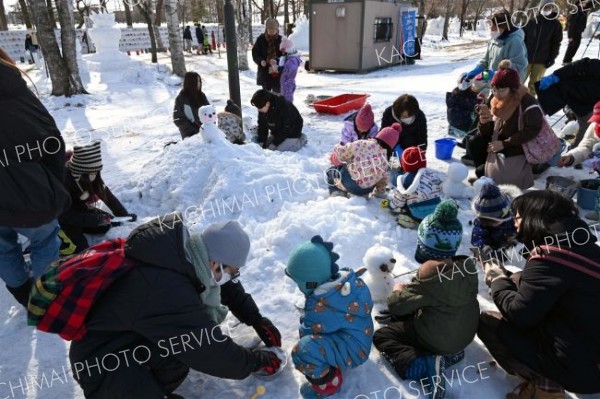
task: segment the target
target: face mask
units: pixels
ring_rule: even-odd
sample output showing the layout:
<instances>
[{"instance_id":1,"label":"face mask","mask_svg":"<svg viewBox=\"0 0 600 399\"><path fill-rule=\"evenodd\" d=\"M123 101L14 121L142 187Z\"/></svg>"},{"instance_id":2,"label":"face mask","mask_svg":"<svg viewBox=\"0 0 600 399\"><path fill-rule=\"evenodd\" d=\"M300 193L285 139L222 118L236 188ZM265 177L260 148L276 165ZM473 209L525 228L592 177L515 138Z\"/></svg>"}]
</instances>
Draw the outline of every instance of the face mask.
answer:
<instances>
[{"instance_id":1,"label":"face mask","mask_svg":"<svg viewBox=\"0 0 600 399\"><path fill-rule=\"evenodd\" d=\"M218 264L221 272L221 279L217 281L211 269L211 273L214 281L218 286L222 286L223 285L231 280L232 280L232 275L229 273L224 271L223 266L222 264Z\"/></svg>"},{"instance_id":2,"label":"face mask","mask_svg":"<svg viewBox=\"0 0 600 399\"><path fill-rule=\"evenodd\" d=\"M96 173L90 173L89 176L89 181L92 182L96 179L97 175Z\"/></svg>"},{"instance_id":3,"label":"face mask","mask_svg":"<svg viewBox=\"0 0 600 399\"><path fill-rule=\"evenodd\" d=\"M545 10L541 12L542 15L546 17L550 16L552 13L552 11L547 11Z\"/></svg>"},{"instance_id":4,"label":"face mask","mask_svg":"<svg viewBox=\"0 0 600 399\"><path fill-rule=\"evenodd\" d=\"M402 118L400 119L402 123L408 125L412 124L415 120L415 116L413 114L413 116L405 118Z\"/></svg>"},{"instance_id":5,"label":"face mask","mask_svg":"<svg viewBox=\"0 0 600 399\"><path fill-rule=\"evenodd\" d=\"M492 39L497 39L499 37L501 33L498 31L492 31L491 30L490 35Z\"/></svg>"}]
</instances>

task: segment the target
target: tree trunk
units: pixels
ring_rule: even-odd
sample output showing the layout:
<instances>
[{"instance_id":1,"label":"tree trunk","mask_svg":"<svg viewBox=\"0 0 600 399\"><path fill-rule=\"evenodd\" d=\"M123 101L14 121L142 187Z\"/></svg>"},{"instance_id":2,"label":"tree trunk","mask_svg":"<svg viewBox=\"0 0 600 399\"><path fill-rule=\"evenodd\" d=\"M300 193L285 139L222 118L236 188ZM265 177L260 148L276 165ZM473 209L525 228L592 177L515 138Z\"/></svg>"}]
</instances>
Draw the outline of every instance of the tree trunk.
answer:
<instances>
[{"instance_id":1,"label":"tree trunk","mask_svg":"<svg viewBox=\"0 0 600 399\"><path fill-rule=\"evenodd\" d=\"M123 2L126 20L127 27L129 27L131 28L133 24L131 8L130 9L129 2L131 0L124 0Z\"/></svg>"},{"instance_id":2,"label":"tree trunk","mask_svg":"<svg viewBox=\"0 0 600 399\"><path fill-rule=\"evenodd\" d=\"M290 0L284 0L284 31L287 34L288 27L290 19L289 16L289 6L288 1Z\"/></svg>"},{"instance_id":3,"label":"tree trunk","mask_svg":"<svg viewBox=\"0 0 600 399\"><path fill-rule=\"evenodd\" d=\"M77 40L74 26L73 9L73 4L71 0L57 0L57 5L58 13L61 29L61 36L62 56L68 69L66 75L68 75L70 90L70 94L88 94L84 87L80 77L78 64L77 64L76 41Z\"/></svg>"},{"instance_id":4,"label":"tree trunk","mask_svg":"<svg viewBox=\"0 0 600 399\"><path fill-rule=\"evenodd\" d=\"M224 23L224 4L223 0L215 0L216 9L217 23L223 25Z\"/></svg>"},{"instance_id":5,"label":"tree trunk","mask_svg":"<svg viewBox=\"0 0 600 399\"><path fill-rule=\"evenodd\" d=\"M164 9L168 32L168 36L173 73L181 77L185 77L186 69L183 47L183 39L179 29L179 21L177 9L177 0L164 0Z\"/></svg>"},{"instance_id":6,"label":"tree trunk","mask_svg":"<svg viewBox=\"0 0 600 399\"><path fill-rule=\"evenodd\" d=\"M165 0L157 0L156 5L155 18L154 25L157 26L161 26L162 22L164 18L165 8Z\"/></svg>"},{"instance_id":7,"label":"tree trunk","mask_svg":"<svg viewBox=\"0 0 600 399\"><path fill-rule=\"evenodd\" d=\"M466 13L470 3L470 0L462 0L461 5L460 24L459 32L459 36L462 37L463 35L463 26L465 22Z\"/></svg>"},{"instance_id":8,"label":"tree trunk","mask_svg":"<svg viewBox=\"0 0 600 399\"><path fill-rule=\"evenodd\" d=\"M248 11L248 0L238 0L237 15L237 30L238 38L237 42L238 64L238 70L244 71L249 69L248 56L248 46L249 40L248 33L251 29L251 17Z\"/></svg>"},{"instance_id":9,"label":"tree trunk","mask_svg":"<svg viewBox=\"0 0 600 399\"><path fill-rule=\"evenodd\" d=\"M249 0L247 1L248 9L248 17L249 21L248 26L248 36L249 40L248 43L250 44L254 44L253 35L252 24L253 26L253 11L252 6L253 0Z\"/></svg>"},{"instance_id":10,"label":"tree trunk","mask_svg":"<svg viewBox=\"0 0 600 399\"><path fill-rule=\"evenodd\" d=\"M160 49L162 52L165 47L164 44L162 40L162 36L161 36L159 27L157 25L153 24L153 29L155 34L157 49Z\"/></svg>"},{"instance_id":11,"label":"tree trunk","mask_svg":"<svg viewBox=\"0 0 600 399\"><path fill-rule=\"evenodd\" d=\"M54 29L57 27L57 23L54 10L54 6L52 0L46 0L47 10L52 28Z\"/></svg>"},{"instance_id":12,"label":"tree trunk","mask_svg":"<svg viewBox=\"0 0 600 399\"><path fill-rule=\"evenodd\" d=\"M4 4L4 0L0 0L0 31L6 31L8 30L8 26L6 16L5 8Z\"/></svg>"},{"instance_id":13,"label":"tree trunk","mask_svg":"<svg viewBox=\"0 0 600 399\"><path fill-rule=\"evenodd\" d=\"M22 16L22 17L27 29L31 30L33 27L30 14L28 8L26 1L27 0L18 0L19 6Z\"/></svg>"},{"instance_id":14,"label":"tree trunk","mask_svg":"<svg viewBox=\"0 0 600 399\"><path fill-rule=\"evenodd\" d=\"M154 31L152 18L151 11L151 5L150 0L145 0L141 2L136 4L145 21L146 22L150 38L151 46L152 59L151 60L152 63L157 63L157 46L156 39Z\"/></svg>"},{"instance_id":15,"label":"tree trunk","mask_svg":"<svg viewBox=\"0 0 600 399\"><path fill-rule=\"evenodd\" d=\"M444 23L443 27L442 40L444 40L448 41L448 36L449 22L452 12L452 0L447 0L446 2L446 6Z\"/></svg>"}]
</instances>

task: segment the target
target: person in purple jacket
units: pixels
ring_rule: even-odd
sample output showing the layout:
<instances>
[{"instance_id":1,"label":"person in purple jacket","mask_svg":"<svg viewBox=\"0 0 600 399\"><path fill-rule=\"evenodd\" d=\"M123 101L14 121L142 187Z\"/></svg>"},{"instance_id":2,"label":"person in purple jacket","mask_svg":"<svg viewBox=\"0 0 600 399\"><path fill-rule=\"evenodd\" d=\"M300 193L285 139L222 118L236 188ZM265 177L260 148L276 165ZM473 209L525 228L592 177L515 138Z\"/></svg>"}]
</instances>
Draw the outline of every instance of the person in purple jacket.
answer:
<instances>
[{"instance_id":1,"label":"person in purple jacket","mask_svg":"<svg viewBox=\"0 0 600 399\"><path fill-rule=\"evenodd\" d=\"M374 115L370 104L363 105L359 111L352 114L345 119L341 137L341 143L344 144L350 143L357 140L362 139L374 138L378 132L378 126L374 122Z\"/></svg>"},{"instance_id":2,"label":"person in purple jacket","mask_svg":"<svg viewBox=\"0 0 600 399\"><path fill-rule=\"evenodd\" d=\"M283 69L281 73L280 79L281 93L288 102L293 102L293 98L296 87L295 81L298 69L302 62L302 60L293 46L293 43L288 37L283 37L280 46L280 51L284 54L281 58L279 64L281 66L283 62Z\"/></svg>"}]
</instances>

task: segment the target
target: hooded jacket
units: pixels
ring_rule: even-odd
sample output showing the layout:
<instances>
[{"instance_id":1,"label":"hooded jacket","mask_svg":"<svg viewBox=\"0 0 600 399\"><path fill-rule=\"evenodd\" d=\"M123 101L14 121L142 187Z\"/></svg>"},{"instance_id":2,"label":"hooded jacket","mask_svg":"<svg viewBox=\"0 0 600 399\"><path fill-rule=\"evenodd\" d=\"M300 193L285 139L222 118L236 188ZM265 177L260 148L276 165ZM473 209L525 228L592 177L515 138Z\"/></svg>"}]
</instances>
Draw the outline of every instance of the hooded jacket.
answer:
<instances>
[{"instance_id":1,"label":"hooded jacket","mask_svg":"<svg viewBox=\"0 0 600 399\"><path fill-rule=\"evenodd\" d=\"M172 214L164 218L155 219L136 228L128 237L125 252L127 257L136 261L138 265L114 283L94 306L86 321L87 333L83 338L72 343L69 355L72 365L78 362L93 362L110 353L116 353L142 345L156 351L155 356L171 356L192 369L221 378L244 379L255 370L255 356L251 351L238 345L230 338L224 335L205 310L199 295L205 288L197 277L193 266L185 256L184 243L186 232L179 216ZM250 295L245 293L241 284L236 281L230 281L221 287L221 302L228 307L239 320L249 325L257 324L262 317ZM99 388L107 374L89 373L78 373L78 380L87 397ZM169 343L174 342L179 345L173 346ZM122 367L127 367L122 360Z\"/></svg>"},{"instance_id":2,"label":"hooded jacket","mask_svg":"<svg viewBox=\"0 0 600 399\"><path fill-rule=\"evenodd\" d=\"M402 126L402 131L397 144L404 150L410 147L417 146L424 151L427 149L427 122L426 117L422 110L418 111L415 116L415 121L409 125L402 122L400 116L394 115L393 106L390 106L384 110L382 117L380 130L390 126L394 123L400 123Z\"/></svg>"},{"instance_id":3,"label":"hooded jacket","mask_svg":"<svg viewBox=\"0 0 600 399\"><path fill-rule=\"evenodd\" d=\"M2 192L0 196L0 226L19 227L38 227L51 221L63 212L70 204L69 196L64 187L65 167L65 145L60 133L52 117L40 101L27 87L19 72L0 63L0 185Z\"/></svg>"},{"instance_id":4,"label":"hooded jacket","mask_svg":"<svg viewBox=\"0 0 600 399\"><path fill-rule=\"evenodd\" d=\"M442 181L439 175L431 170L426 168L420 168L416 174L411 184L405 189L402 184L398 184L395 189L393 198L389 201L389 206L392 213L397 214L401 213L407 209L411 217L418 221L420 221L430 214L433 213L437 205L441 202L442 186ZM399 183L401 183L406 174L398 177Z\"/></svg>"},{"instance_id":5,"label":"hooded jacket","mask_svg":"<svg viewBox=\"0 0 600 399\"><path fill-rule=\"evenodd\" d=\"M280 74L278 77L274 78L269 75L269 64L267 59L268 49L268 42L265 33L263 33L257 38L252 50L252 58L258 67L257 72L257 86L265 85L270 81L276 83L275 86L279 86ZM276 54L276 60L282 55L280 48L282 37L278 34L275 40ZM263 67L260 62L264 60L268 64Z\"/></svg>"},{"instance_id":6,"label":"hooded jacket","mask_svg":"<svg viewBox=\"0 0 600 399\"><path fill-rule=\"evenodd\" d=\"M281 73L280 79L281 93L288 102L293 102L293 98L296 87L296 83L295 81L298 69L302 62L300 56L296 53L292 54L287 54L283 69Z\"/></svg>"},{"instance_id":7,"label":"hooded jacket","mask_svg":"<svg viewBox=\"0 0 600 399\"><path fill-rule=\"evenodd\" d=\"M557 19L557 13L554 12L547 16L538 13L533 20L530 20L523 28L529 64L542 64L547 67L554 62L559 52L563 34L562 24Z\"/></svg>"},{"instance_id":8,"label":"hooded jacket","mask_svg":"<svg viewBox=\"0 0 600 399\"><path fill-rule=\"evenodd\" d=\"M536 370L541 370L543 375L556 382L569 391L583 394L600 392L600 305L600 279L551 261L539 259L529 259L524 267L518 287L510 278L500 278L493 281L491 288L494 302L506 320L510 329L504 336L505 342L519 359ZM559 246L595 262L600 261L600 247L596 246L597 223L591 231L583 220L574 217L553 223L543 244Z\"/></svg>"},{"instance_id":9,"label":"hooded jacket","mask_svg":"<svg viewBox=\"0 0 600 399\"><path fill-rule=\"evenodd\" d=\"M211 105L203 92L202 91L200 98L200 102L197 107L193 106L187 94L182 89L176 98L174 107L173 116L174 123L178 128L183 139L190 137L198 133L202 124L199 119L198 112L200 106Z\"/></svg>"},{"instance_id":10,"label":"hooded jacket","mask_svg":"<svg viewBox=\"0 0 600 399\"><path fill-rule=\"evenodd\" d=\"M462 350L473 341L478 327L479 305L477 300L478 288L478 272L473 258L468 258L464 256L458 256L445 261L439 260L432 260L424 262L410 284L400 291L394 291L388 298L388 308L393 315L404 316L415 313L414 327L419 337L420 342L434 354L450 355Z\"/></svg>"},{"instance_id":11,"label":"hooded jacket","mask_svg":"<svg viewBox=\"0 0 600 399\"><path fill-rule=\"evenodd\" d=\"M277 94L271 93L269 100L270 106L266 114L259 114L258 127L258 142L265 143L270 132L273 137L271 144L277 146L289 138L300 138L302 133L303 123L303 119L296 107L282 96Z\"/></svg>"},{"instance_id":12,"label":"hooded jacket","mask_svg":"<svg viewBox=\"0 0 600 399\"><path fill-rule=\"evenodd\" d=\"M506 30L502 35L495 39L490 40L486 53L483 58L479 61L479 66L484 69L488 69L497 70L500 62L505 59L509 59L512 63L512 67L518 71L521 81L524 81L526 69L528 64L528 60L527 49L524 42L525 35L523 30L519 28L513 28L513 30Z\"/></svg>"}]
</instances>

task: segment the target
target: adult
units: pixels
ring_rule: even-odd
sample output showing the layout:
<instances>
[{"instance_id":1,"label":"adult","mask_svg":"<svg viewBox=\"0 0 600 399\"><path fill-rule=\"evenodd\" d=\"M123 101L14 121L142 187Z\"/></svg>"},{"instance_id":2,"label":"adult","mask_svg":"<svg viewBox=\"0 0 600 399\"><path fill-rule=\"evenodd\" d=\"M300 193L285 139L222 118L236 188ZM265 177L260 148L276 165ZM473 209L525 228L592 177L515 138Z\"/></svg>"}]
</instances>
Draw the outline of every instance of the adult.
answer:
<instances>
[{"instance_id":1,"label":"adult","mask_svg":"<svg viewBox=\"0 0 600 399\"><path fill-rule=\"evenodd\" d=\"M576 6L576 12L569 12L567 20L567 28L568 46L564 56L562 64L565 65L571 63L581 43L582 35L585 30L589 13L591 9L590 7L593 3L593 0L588 0L584 1L580 1L574 4L568 4L571 6Z\"/></svg>"},{"instance_id":2,"label":"adult","mask_svg":"<svg viewBox=\"0 0 600 399\"><path fill-rule=\"evenodd\" d=\"M534 83L538 81L544 76L546 69L550 67L554 64L559 52L563 36L561 23L557 20L557 11L554 10L554 5L552 0L541 0L539 7L539 13L523 27L528 58L528 64L525 75L525 80L529 77L528 87L531 94L535 96L536 92ZM552 4L548 8L547 4Z\"/></svg>"},{"instance_id":3,"label":"adult","mask_svg":"<svg viewBox=\"0 0 600 399\"><path fill-rule=\"evenodd\" d=\"M537 91L539 103L548 115L552 115L567 105L575 113L579 127L576 137L570 147L573 148L577 147L583 138L589 124L588 120L591 116L594 105L600 98L600 59L583 58L554 71L554 73L545 77L539 82Z\"/></svg>"},{"instance_id":4,"label":"adult","mask_svg":"<svg viewBox=\"0 0 600 399\"><path fill-rule=\"evenodd\" d=\"M277 61L282 54L280 48L282 37L278 34L279 22L273 18L268 18L265 22L265 32L259 35L252 49L252 57L257 66L257 85L261 86L265 90L280 92L280 74L271 67L274 61L276 66Z\"/></svg>"},{"instance_id":5,"label":"adult","mask_svg":"<svg viewBox=\"0 0 600 399\"><path fill-rule=\"evenodd\" d=\"M58 234L59 229L57 218L69 205L69 195L64 187L65 162L65 145L55 121L40 101L28 88L13 60L0 48L0 142L0 146L3 150L0 160L0 186L2 190L0 197L0 277L17 301L27 308L32 280L27 272L28 268L22 253L22 247L18 240L18 234L25 236L30 241L31 268L34 278L43 274L49 264L58 258L60 245Z\"/></svg>"},{"instance_id":6,"label":"adult","mask_svg":"<svg viewBox=\"0 0 600 399\"><path fill-rule=\"evenodd\" d=\"M184 47L183 51L184 50L190 53L192 52L192 37L191 30L190 26L186 26L183 33Z\"/></svg>"},{"instance_id":7,"label":"adult","mask_svg":"<svg viewBox=\"0 0 600 399\"><path fill-rule=\"evenodd\" d=\"M470 80L486 69L497 70L499 65L502 60L506 59L510 60L514 68L518 73L521 83L525 80L526 67L528 63L527 54L527 49L524 41L525 35L523 30L513 24L511 18L511 13L507 10L503 9L495 12L488 18L488 24L490 28L491 39L487 47L486 53L475 68L466 74L466 78Z\"/></svg>"},{"instance_id":8,"label":"adult","mask_svg":"<svg viewBox=\"0 0 600 399\"><path fill-rule=\"evenodd\" d=\"M178 128L183 139L190 137L198 133L202 124L199 118L198 111L200 107L210 104L206 96L202 90L202 80L200 75L195 72L186 72L184 78L183 87L176 98L174 107L173 116L174 123Z\"/></svg>"},{"instance_id":9,"label":"adult","mask_svg":"<svg viewBox=\"0 0 600 399\"><path fill-rule=\"evenodd\" d=\"M485 104L477 106L479 114L478 134L490 140L487 149L487 153L494 153L494 156L488 156L484 165L476 167L476 173L478 177L485 175L492 178L499 184L515 184L523 190L533 186L533 174L531 165L527 163L523 150L522 145L536 137L541 130L544 116L535 99L524 85L520 83L518 72L512 68L510 61L506 60L499 64L499 68L491 82L493 97L490 102L492 110Z\"/></svg>"},{"instance_id":10,"label":"adult","mask_svg":"<svg viewBox=\"0 0 600 399\"><path fill-rule=\"evenodd\" d=\"M426 116L420 108L417 99L413 96L409 94L403 94L394 101L393 105L386 108L382 117L380 129L391 126L394 123L400 123L402 126L402 133L397 144L403 149L416 146L426 151L427 146L427 123Z\"/></svg>"},{"instance_id":11,"label":"adult","mask_svg":"<svg viewBox=\"0 0 600 399\"><path fill-rule=\"evenodd\" d=\"M201 24L196 24L195 33L197 40L198 44L197 51L197 55L199 55L201 50L202 50L203 54L207 54L204 51L204 33L200 25Z\"/></svg>"},{"instance_id":12,"label":"adult","mask_svg":"<svg viewBox=\"0 0 600 399\"><path fill-rule=\"evenodd\" d=\"M34 53L38 52L37 51L37 46L33 44L33 38L31 34L27 32L25 40L25 51L30 53L29 54L30 58L30 63L35 63Z\"/></svg>"},{"instance_id":13,"label":"adult","mask_svg":"<svg viewBox=\"0 0 600 399\"><path fill-rule=\"evenodd\" d=\"M238 278L240 269L245 265L250 246L249 238L237 221L230 221L213 224L200 234L189 235L181 220L181 215L174 213L139 226L129 235L125 249L125 259L136 264L117 279L94 305L85 322L87 332L83 337L72 342L69 353L74 377L80 385L86 398L94 399L125 398L168 398L180 396L169 396L184 380L190 369L223 378L243 379L260 368L271 374L278 368L278 359L273 353L249 350L237 344L222 332L219 325L230 310L241 322L253 327L267 346L281 346L281 335L270 320L262 316L251 295L246 293ZM85 367L100 361L110 372L100 367ZM115 365L114 356L121 360Z\"/></svg>"},{"instance_id":14,"label":"adult","mask_svg":"<svg viewBox=\"0 0 600 399\"><path fill-rule=\"evenodd\" d=\"M307 143L307 139L306 135L302 133L303 123L303 119L296 107L282 96L278 94L262 89L255 92L251 100L251 104L256 107L259 113L258 118L258 132L257 142L265 149L281 151L298 151Z\"/></svg>"},{"instance_id":15,"label":"adult","mask_svg":"<svg viewBox=\"0 0 600 399\"><path fill-rule=\"evenodd\" d=\"M577 147L570 149L565 155L561 157L558 163L558 167L565 167L577 165L591 157L594 146L600 141L600 100L594 105L593 116L587 121L590 123L583 138Z\"/></svg>"},{"instance_id":16,"label":"adult","mask_svg":"<svg viewBox=\"0 0 600 399\"><path fill-rule=\"evenodd\" d=\"M526 245L526 251L532 251L522 272L511 275L500 265L490 262L484 262L485 278L499 312L484 312L480 315L478 336L499 364L509 373L520 377L526 381L519 385L515 393L508 394L506 398L566 399L563 388L574 393L591 394L600 392L600 306L600 281L597 262L600 257L600 249L596 244L596 236L578 215L578 211L573 201L559 193L545 190L536 190L517 197L512 204L518 240ZM545 246L534 250L539 245Z\"/></svg>"}]
</instances>

